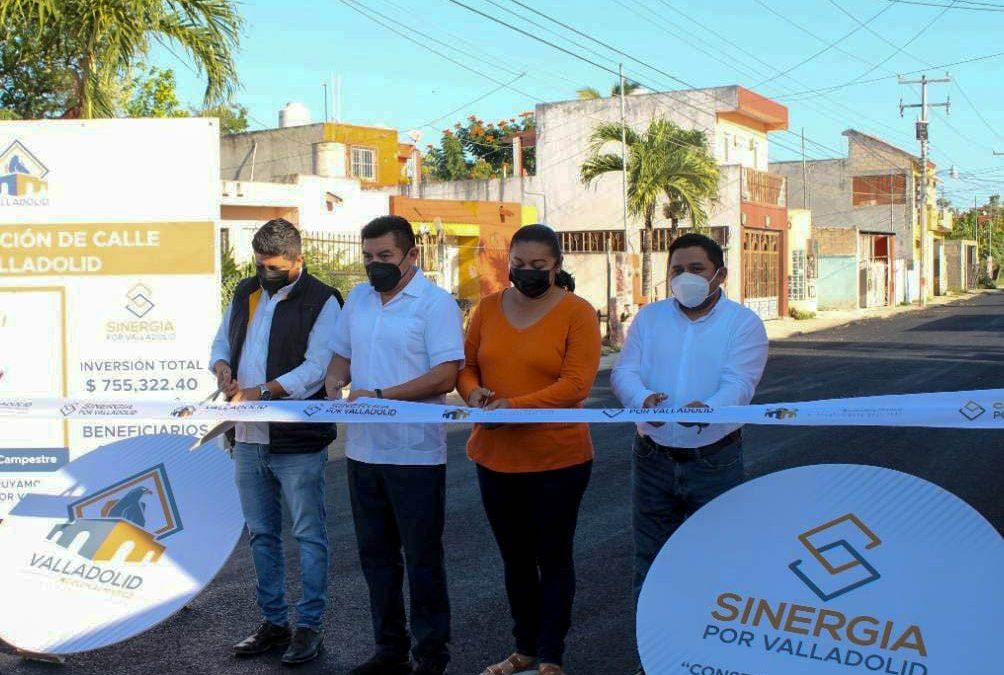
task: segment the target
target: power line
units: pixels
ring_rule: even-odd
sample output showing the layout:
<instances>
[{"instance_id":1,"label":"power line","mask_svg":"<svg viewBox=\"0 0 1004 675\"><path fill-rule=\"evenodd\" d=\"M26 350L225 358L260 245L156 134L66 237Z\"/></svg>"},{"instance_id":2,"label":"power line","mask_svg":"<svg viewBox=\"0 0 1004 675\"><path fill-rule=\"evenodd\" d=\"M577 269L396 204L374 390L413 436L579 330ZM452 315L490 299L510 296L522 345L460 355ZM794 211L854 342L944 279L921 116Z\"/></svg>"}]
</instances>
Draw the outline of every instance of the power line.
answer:
<instances>
[{"instance_id":1,"label":"power line","mask_svg":"<svg viewBox=\"0 0 1004 675\"><path fill-rule=\"evenodd\" d=\"M754 88L761 86L789 73L811 61L832 49L845 40L853 35L893 7L889 4L882 9L871 17L864 23L857 21L858 25L852 30L836 40L830 43L810 56L772 77L757 83Z\"/></svg>"},{"instance_id":2,"label":"power line","mask_svg":"<svg viewBox=\"0 0 1004 675\"><path fill-rule=\"evenodd\" d=\"M926 24L905 43L899 46L887 57L864 72L853 80L861 79L883 66L890 60L903 51L907 47L919 38L932 26L954 5L957 0L953 0L953 4L946 7Z\"/></svg>"},{"instance_id":3,"label":"power line","mask_svg":"<svg viewBox=\"0 0 1004 675\"><path fill-rule=\"evenodd\" d=\"M1004 56L1004 51L989 54L944 64L937 65L926 68L903 72L864 80L849 82L842 84L795 92L778 97L781 100L792 99L799 100L803 97L814 94L834 91L848 87L864 85L896 78L903 75L909 75L921 73L930 70L941 70L955 66L962 65L997 58Z\"/></svg>"},{"instance_id":4,"label":"power line","mask_svg":"<svg viewBox=\"0 0 1004 675\"><path fill-rule=\"evenodd\" d=\"M958 0L949 5L932 3L933 2L925 2L918 0L887 0L888 2L896 4L902 4L935 7L951 9L992 12L1004 12L1004 6L996 5L991 5L990 7L970 6L965 5L961 6L958 5Z\"/></svg>"},{"instance_id":5,"label":"power line","mask_svg":"<svg viewBox=\"0 0 1004 675\"><path fill-rule=\"evenodd\" d=\"M501 90L510 86L526 75L523 72L507 83L504 83L457 108L431 121L415 126L420 128L423 127L434 128L434 124L454 115L463 110L491 96Z\"/></svg>"},{"instance_id":6,"label":"power line","mask_svg":"<svg viewBox=\"0 0 1004 675\"><path fill-rule=\"evenodd\" d=\"M420 41L403 31L371 15L371 13L383 18L387 21L394 21L377 11L370 8L362 9L364 5L347 0L338 0L343 4L358 13L390 30L399 36L423 48L468 71L490 80L499 85L504 85L512 91L532 99L538 100L535 96L505 84L493 76L484 73ZM415 33L435 42L440 43L437 39L425 33L411 29Z\"/></svg>"},{"instance_id":7,"label":"power line","mask_svg":"<svg viewBox=\"0 0 1004 675\"><path fill-rule=\"evenodd\" d=\"M991 125L983 115L978 106L975 105L961 85L957 78L953 82L960 93L989 131L999 139L1004 140L1004 137Z\"/></svg>"}]
</instances>

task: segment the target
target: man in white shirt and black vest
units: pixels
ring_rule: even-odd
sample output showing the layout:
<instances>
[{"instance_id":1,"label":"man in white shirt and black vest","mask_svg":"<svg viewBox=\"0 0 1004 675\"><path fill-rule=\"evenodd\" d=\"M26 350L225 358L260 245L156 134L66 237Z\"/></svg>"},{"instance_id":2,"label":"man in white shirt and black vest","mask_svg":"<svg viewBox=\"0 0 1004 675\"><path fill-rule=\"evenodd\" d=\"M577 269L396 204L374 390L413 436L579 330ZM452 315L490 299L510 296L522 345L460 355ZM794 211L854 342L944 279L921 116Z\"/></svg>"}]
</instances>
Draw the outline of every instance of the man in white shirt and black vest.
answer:
<instances>
[{"instance_id":1,"label":"man in white shirt and black vest","mask_svg":"<svg viewBox=\"0 0 1004 675\"><path fill-rule=\"evenodd\" d=\"M723 296L727 272L722 248L712 238L689 232L671 243L669 273L673 298L647 305L637 314L611 378L614 392L626 408L683 407L717 407L750 404L767 362L768 341L762 321L752 310ZM641 424L634 442L633 473L635 561L634 588L636 603L648 570L666 541L685 519L714 498L742 482L744 475L741 429L737 424Z\"/></svg>"},{"instance_id":2,"label":"man in white shirt and black vest","mask_svg":"<svg viewBox=\"0 0 1004 675\"><path fill-rule=\"evenodd\" d=\"M346 449L349 490L361 564L369 590L376 651L371 659L352 670L350 675L407 675L413 672L408 652L414 638L415 675L443 675L449 660L450 616L442 539L445 519L446 433L443 424L349 424ZM369 282L356 286L348 297L333 337L333 356L325 385L332 399L351 381L350 401L363 397L444 404L446 394L454 389L464 358L461 314L454 297L428 280L417 266L418 250L410 222L398 216L381 216L362 229L363 256ZM409 579L411 632L407 627L403 591L405 570Z\"/></svg>"},{"instance_id":3,"label":"man in white shirt and black vest","mask_svg":"<svg viewBox=\"0 0 1004 675\"><path fill-rule=\"evenodd\" d=\"M257 601L264 620L254 634L232 647L237 656L261 655L277 647L287 647L281 661L290 665L314 660L322 650L322 621L327 599L328 553L325 502L326 448L336 437L334 424L268 423L238 423L233 433L236 481L248 530L257 581ZM252 241L258 275L239 282L213 344L211 360L220 388L231 402L324 398L323 378L332 354L330 339L341 308L339 292L310 275L304 265L300 234L292 223L276 218L261 226ZM285 591L285 569L281 534L284 502L288 510L299 549L302 596L297 606L295 630L290 629Z\"/></svg>"}]
</instances>

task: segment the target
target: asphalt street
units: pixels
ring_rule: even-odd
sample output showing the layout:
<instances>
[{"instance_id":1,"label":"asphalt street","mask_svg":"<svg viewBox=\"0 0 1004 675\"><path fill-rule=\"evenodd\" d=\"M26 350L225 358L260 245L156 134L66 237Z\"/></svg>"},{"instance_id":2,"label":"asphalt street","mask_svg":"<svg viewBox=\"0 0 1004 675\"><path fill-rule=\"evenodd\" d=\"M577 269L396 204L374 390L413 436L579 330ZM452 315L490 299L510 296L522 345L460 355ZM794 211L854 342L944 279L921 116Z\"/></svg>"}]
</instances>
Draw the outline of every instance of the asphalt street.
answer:
<instances>
[{"instance_id":1,"label":"asphalt street","mask_svg":"<svg viewBox=\"0 0 1004 675\"><path fill-rule=\"evenodd\" d=\"M957 303L879 320L862 320L851 325L772 343L769 363L755 401L769 402L1004 387L1004 291L968 298ZM744 430L748 473L753 477L796 466L823 463L865 463L908 472L939 485L965 499L1001 531L1004 527L1004 433L997 431L860 428L787 428L751 427ZM577 540L578 592L566 663L568 673L634 673L631 606L630 455L631 427L606 424L593 429L597 456L590 486L583 503ZM145 675L151 672L226 675L282 672L277 654L257 660L235 660L228 647L254 629L258 621L250 556L244 539L220 575L187 609L148 633L115 647L71 657L65 666L38 664L0 653L0 674ZM476 675L488 664L511 652L510 627L499 556L482 510L474 468L465 456L466 429L450 433L446 551L453 611L453 674ZM366 592L358 561L348 501L344 460L329 464L329 531L332 544L331 605L325 629L327 652L321 660L297 670L302 673L344 673L369 656L372 644ZM609 372L602 372L588 406L616 406L609 385ZM296 569L295 550L287 539L289 567Z\"/></svg>"}]
</instances>

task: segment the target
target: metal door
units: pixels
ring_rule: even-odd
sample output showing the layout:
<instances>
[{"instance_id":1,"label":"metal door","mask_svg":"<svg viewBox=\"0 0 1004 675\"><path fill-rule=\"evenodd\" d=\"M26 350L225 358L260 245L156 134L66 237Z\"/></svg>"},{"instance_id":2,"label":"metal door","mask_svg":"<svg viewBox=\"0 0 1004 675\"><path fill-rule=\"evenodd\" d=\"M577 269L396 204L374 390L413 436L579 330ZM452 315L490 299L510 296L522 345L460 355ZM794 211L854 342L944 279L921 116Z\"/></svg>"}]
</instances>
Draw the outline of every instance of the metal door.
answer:
<instances>
[{"instance_id":1,"label":"metal door","mask_svg":"<svg viewBox=\"0 0 1004 675\"><path fill-rule=\"evenodd\" d=\"M779 316L781 286L780 263L781 240L779 232L763 230L744 229L742 249L742 294L744 304L752 309L763 319L773 319Z\"/></svg>"}]
</instances>

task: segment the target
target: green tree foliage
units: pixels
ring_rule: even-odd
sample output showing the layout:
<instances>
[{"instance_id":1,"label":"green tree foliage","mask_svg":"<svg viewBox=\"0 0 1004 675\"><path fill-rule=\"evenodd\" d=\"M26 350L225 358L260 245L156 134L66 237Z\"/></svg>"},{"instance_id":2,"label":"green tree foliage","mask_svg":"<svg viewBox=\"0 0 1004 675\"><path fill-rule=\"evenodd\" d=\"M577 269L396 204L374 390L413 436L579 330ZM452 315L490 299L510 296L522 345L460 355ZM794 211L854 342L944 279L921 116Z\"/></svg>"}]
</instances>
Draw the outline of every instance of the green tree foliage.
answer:
<instances>
[{"instance_id":1,"label":"green tree foliage","mask_svg":"<svg viewBox=\"0 0 1004 675\"><path fill-rule=\"evenodd\" d=\"M234 0L0 0L0 25L15 26L22 40L38 36L42 53L57 64L64 64L73 77L71 89L78 115L85 118L114 116L115 101L108 91L120 78L145 57L153 41L176 46L185 52L207 81L203 104L209 105L228 99L236 90L238 83L234 58L243 24Z\"/></svg>"},{"instance_id":2,"label":"green tree foliage","mask_svg":"<svg viewBox=\"0 0 1004 675\"><path fill-rule=\"evenodd\" d=\"M644 134L616 123L605 123L596 127L591 137L590 154L580 168L580 179L588 186L606 173L621 173L626 170L620 152L604 152L609 144L621 145L622 137L626 140L628 196L628 207L630 214L645 219L642 234L642 292L651 298L652 278L652 232L657 205L661 199L665 201L664 213L673 220L674 231L679 220L688 215L697 229L706 226L708 221L707 202L717 200L720 177L719 169L703 132L699 130L686 130L663 118L652 120Z\"/></svg>"},{"instance_id":3,"label":"green tree foliage","mask_svg":"<svg viewBox=\"0 0 1004 675\"><path fill-rule=\"evenodd\" d=\"M530 174L535 173L535 147L525 140L533 137L534 121L532 114L525 114L521 116L495 122L487 122L471 114L465 123L455 123L453 130L444 130L439 147L429 145L424 159L430 177L434 180L457 180L471 178L484 179L513 174L512 137L519 135L524 139L522 151L523 169Z\"/></svg>"},{"instance_id":4,"label":"green tree foliage","mask_svg":"<svg viewBox=\"0 0 1004 675\"><path fill-rule=\"evenodd\" d=\"M592 87L584 87L576 90L577 98L581 100L594 100L604 98L599 90ZM641 84L626 79L624 87L624 91L625 95L629 95L642 88ZM619 96L621 87L619 82L615 82L611 89L610 97L615 97Z\"/></svg>"},{"instance_id":5,"label":"green tree foliage","mask_svg":"<svg viewBox=\"0 0 1004 675\"><path fill-rule=\"evenodd\" d=\"M981 283L990 287L995 287L994 280L999 278L1001 265L1004 260L1004 210L1000 207L1000 195L992 195L986 204L956 214L951 231L947 238L977 241L979 246L980 272ZM994 270L992 275L987 275L987 262L988 254L992 256ZM993 246L990 247L991 237Z\"/></svg>"},{"instance_id":6,"label":"green tree foliage","mask_svg":"<svg viewBox=\"0 0 1004 675\"><path fill-rule=\"evenodd\" d=\"M435 180L446 181L462 180L470 177L470 167L464 153L463 145L452 131L444 130L439 148L429 144L423 162L431 178Z\"/></svg>"},{"instance_id":7,"label":"green tree foliage","mask_svg":"<svg viewBox=\"0 0 1004 675\"><path fill-rule=\"evenodd\" d=\"M61 116L75 104L75 83L72 56L65 50L63 39L51 28L24 25L9 18L0 19L0 108L5 110L16 119L41 119Z\"/></svg>"},{"instance_id":8,"label":"green tree foliage","mask_svg":"<svg viewBox=\"0 0 1004 675\"><path fill-rule=\"evenodd\" d=\"M175 75L172 69L165 69L144 66L140 69L141 74L133 80L130 97L124 111L127 117L187 117L189 113L181 104L177 95Z\"/></svg>"},{"instance_id":9,"label":"green tree foliage","mask_svg":"<svg viewBox=\"0 0 1004 675\"><path fill-rule=\"evenodd\" d=\"M221 134L228 134L239 133L249 130L248 110L244 105L230 104L220 104L210 107L191 111L192 116L203 117L214 117L219 119Z\"/></svg>"}]
</instances>

